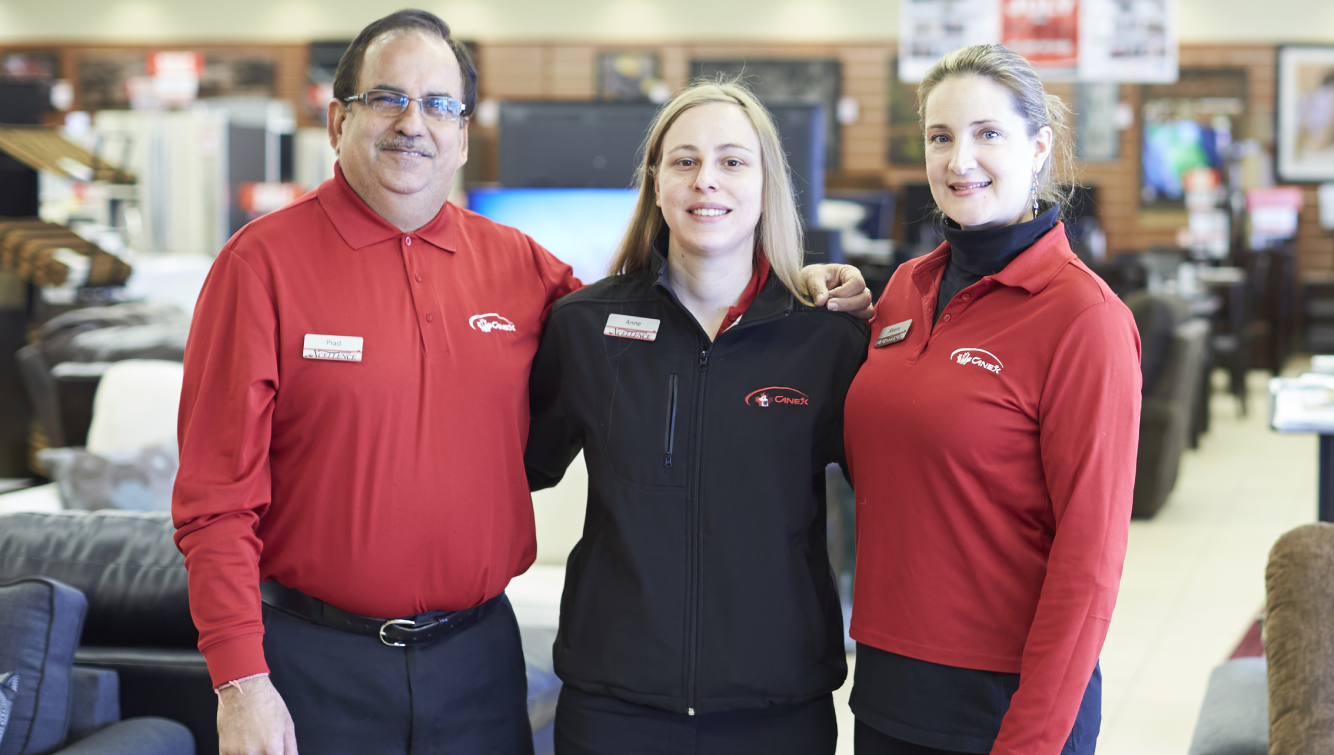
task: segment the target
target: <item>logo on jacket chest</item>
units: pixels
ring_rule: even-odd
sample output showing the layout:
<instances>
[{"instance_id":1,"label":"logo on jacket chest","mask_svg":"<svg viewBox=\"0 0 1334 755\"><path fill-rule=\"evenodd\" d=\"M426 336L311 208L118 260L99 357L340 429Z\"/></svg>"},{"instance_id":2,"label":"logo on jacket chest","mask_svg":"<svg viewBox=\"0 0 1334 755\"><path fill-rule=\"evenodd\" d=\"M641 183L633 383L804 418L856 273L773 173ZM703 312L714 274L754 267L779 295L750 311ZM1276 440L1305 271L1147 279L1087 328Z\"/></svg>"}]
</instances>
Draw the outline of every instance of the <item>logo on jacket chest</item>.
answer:
<instances>
[{"instance_id":1,"label":"logo on jacket chest","mask_svg":"<svg viewBox=\"0 0 1334 755\"><path fill-rule=\"evenodd\" d=\"M751 392L744 398L747 405L765 408L796 406L809 406L809 396L794 388L778 386L771 386Z\"/></svg>"},{"instance_id":2,"label":"logo on jacket chest","mask_svg":"<svg viewBox=\"0 0 1334 755\"><path fill-rule=\"evenodd\" d=\"M517 332L515 324L506 318L495 313L488 313L475 315L469 318L469 324L472 329L485 333L498 332Z\"/></svg>"},{"instance_id":3,"label":"logo on jacket chest","mask_svg":"<svg viewBox=\"0 0 1334 755\"><path fill-rule=\"evenodd\" d=\"M986 350L974 348L960 348L951 353L950 358L961 365L973 365L979 367L995 374L999 374L1003 367L1001 361L993 354Z\"/></svg>"}]
</instances>

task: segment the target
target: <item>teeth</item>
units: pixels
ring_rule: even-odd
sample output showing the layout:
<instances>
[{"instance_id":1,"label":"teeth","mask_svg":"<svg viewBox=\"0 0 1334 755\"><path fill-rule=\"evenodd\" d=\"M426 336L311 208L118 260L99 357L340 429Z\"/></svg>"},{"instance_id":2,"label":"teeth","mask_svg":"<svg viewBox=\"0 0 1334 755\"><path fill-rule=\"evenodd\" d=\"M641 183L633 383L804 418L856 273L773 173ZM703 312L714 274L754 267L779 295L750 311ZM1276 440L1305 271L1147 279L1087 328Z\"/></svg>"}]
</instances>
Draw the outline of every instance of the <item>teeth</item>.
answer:
<instances>
[{"instance_id":1,"label":"teeth","mask_svg":"<svg viewBox=\"0 0 1334 755\"><path fill-rule=\"evenodd\" d=\"M693 214L703 216L718 216L726 214L729 211L718 209L698 209L690 211Z\"/></svg>"}]
</instances>

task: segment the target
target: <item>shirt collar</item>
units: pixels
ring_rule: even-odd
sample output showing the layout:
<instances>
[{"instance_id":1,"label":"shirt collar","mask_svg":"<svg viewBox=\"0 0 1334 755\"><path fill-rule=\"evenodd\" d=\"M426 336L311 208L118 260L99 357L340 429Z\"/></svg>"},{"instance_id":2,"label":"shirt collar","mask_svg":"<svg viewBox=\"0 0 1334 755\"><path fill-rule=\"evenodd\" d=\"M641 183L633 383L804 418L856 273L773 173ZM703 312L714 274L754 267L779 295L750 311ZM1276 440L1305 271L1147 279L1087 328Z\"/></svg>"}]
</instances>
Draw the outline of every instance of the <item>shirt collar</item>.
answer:
<instances>
[{"instance_id":1,"label":"shirt collar","mask_svg":"<svg viewBox=\"0 0 1334 755\"><path fill-rule=\"evenodd\" d=\"M998 283L1012 287L1024 288L1031 295L1042 291L1075 256L1069 246L1063 223L1059 222L1029 247L1012 260L1002 271L989 277ZM941 268L950 261L950 246L947 241L921 260L913 271L913 279L918 282L935 280Z\"/></svg>"},{"instance_id":2,"label":"shirt collar","mask_svg":"<svg viewBox=\"0 0 1334 755\"><path fill-rule=\"evenodd\" d=\"M407 235L416 236L443 250L457 252L460 246L458 230L460 210L447 202L430 222L409 234L403 232L372 210L347 182L340 165L335 164L335 177L323 183L317 190L317 197L331 223L348 246L354 249L361 249L371 245Z\"/></svg>"},{"instance_id":3,"label":"shirt collar","mask_svg":"<svg viewBox=\"0 0 1334 755\"><path fill-rule=\"evenodd\" d=\"M762 252L757 254L751 280L737 305L729 309L729 313L738 309L751 315L750 320L793 308L795 300L774 274L770 274L770 266L766 256ZM675 297L675 293L670 284L666 257L670 232L664 224L653 245L650 271L656 287ZM724 327L733 323L725 318Z\"/></svg>"}]
</instances>

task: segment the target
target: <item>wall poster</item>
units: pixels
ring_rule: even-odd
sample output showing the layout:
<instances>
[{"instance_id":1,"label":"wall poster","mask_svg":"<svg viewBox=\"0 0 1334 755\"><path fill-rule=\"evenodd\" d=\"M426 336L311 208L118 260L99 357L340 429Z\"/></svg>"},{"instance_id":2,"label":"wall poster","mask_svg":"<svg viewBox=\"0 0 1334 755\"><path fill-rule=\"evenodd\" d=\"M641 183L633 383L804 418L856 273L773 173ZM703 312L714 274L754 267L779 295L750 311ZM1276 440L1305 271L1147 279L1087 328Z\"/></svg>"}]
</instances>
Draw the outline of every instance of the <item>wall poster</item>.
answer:
<instances>
[{"instance_id":1,"label":"wall poster","mask_svg":"<svg viewBox=\"0 0 1334 755\"><path fill-rule=\"evenodd\" d=\"M1295 46L1280 46L1278 54L1278 99L1277 168L1282 181L1334 181L1334 46Z\"/></svg>"}]
</instances>

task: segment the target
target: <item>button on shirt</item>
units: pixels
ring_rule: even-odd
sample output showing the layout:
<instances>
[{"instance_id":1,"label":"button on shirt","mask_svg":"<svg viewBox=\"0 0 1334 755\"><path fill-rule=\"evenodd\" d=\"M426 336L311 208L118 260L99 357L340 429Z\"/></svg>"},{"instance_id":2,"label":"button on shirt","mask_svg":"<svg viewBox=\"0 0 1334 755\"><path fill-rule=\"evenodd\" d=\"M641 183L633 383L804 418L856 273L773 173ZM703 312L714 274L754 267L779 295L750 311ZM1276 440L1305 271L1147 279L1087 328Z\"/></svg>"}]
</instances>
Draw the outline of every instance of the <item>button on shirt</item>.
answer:
<instances>
[{"instance_id":1,"label":"button on shirt","mask_svg":"<svg viewBox=\"0 0 1334 755\"><path fill-rule=\"evenodd\" d=\"M177 544L186 556L192 613L214 684L265 671L259 582L273 579L345 610L385 618L472 607L496 595L534 560L536 547L531 505L522 459L528 424L527 379L549 304L580 285L568 267L523 234L447 203L431 223L406 235L378 216L356 194L338 171L336 177L291 205L249 224L222 249L200 295L186 352L179 424L181 459L173 503ZM309 359L302 355L307 334L361 338L361 361Z\"/></svg>"}]
</instances>

